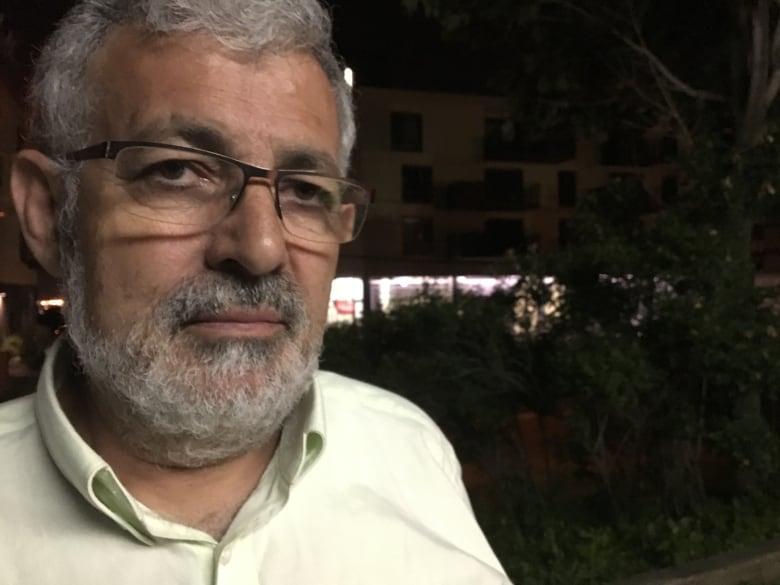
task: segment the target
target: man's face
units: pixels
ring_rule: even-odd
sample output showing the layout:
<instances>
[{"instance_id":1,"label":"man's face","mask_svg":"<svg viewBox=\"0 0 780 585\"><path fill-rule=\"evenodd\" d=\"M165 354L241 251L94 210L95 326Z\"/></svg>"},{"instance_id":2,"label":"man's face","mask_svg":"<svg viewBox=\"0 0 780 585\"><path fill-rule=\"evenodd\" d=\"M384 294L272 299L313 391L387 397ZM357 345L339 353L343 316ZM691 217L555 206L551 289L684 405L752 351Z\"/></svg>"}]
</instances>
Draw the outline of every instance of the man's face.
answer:
<instances>
[{"instance_id":1,"label":"man's face","mask_svg":"<svg viewBox=\"0 0 780 585\"><path fill-rule=\"evenodd\" d=\"M268 184L251 182L237 207L217 225L199 230L165 223L135 214L126 186L113 175L113 161L88 161L81 172L76 222L78 269L66 276L71 304L71 329L99 406L120 419L124 410L134 412L121 431L126 434L138 428L172 453L184 442L187 452L161 461L181 465L206 464L257 445L200 446L193 436L226 435L228 428L236 429L228 443L250 434L267 440L300 396L317 360L339 246L306 242L288 234L277 217ZM231 52L204 34L181 34L150 38L126 29L115 32L91 65L90 74L98 100L91 143L109 140L149 141L212 149L265 168L315 168L332 175L338 172L340 142L337 110L331 87L316 60L304 53L257 57ZM239 428L263 416L269 419L264 428ZM135 447L150 452L139 431ZM199 458L196 452L210 449L214 452Z\"/></svg>"}]
</instances>

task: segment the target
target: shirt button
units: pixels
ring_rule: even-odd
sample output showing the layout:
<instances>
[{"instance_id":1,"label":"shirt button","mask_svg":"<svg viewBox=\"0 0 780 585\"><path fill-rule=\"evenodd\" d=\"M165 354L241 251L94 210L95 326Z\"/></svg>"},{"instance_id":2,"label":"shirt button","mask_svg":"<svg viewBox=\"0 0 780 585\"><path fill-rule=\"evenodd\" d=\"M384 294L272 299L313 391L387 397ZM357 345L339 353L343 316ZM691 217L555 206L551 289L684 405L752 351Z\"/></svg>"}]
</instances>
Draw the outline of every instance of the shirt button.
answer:
<instances>
[{"instance_id":1,"label":"shirt button","mask_svg":"<svg viewBox=\"0 0 780 585\"><path fill-rule=\"evenodd\" d=\"M230 562L232 555L232 547L228 547L224 548L220 556L220 560L219 561L221 565L226 565Z\"/></svg>"}]
</instances>

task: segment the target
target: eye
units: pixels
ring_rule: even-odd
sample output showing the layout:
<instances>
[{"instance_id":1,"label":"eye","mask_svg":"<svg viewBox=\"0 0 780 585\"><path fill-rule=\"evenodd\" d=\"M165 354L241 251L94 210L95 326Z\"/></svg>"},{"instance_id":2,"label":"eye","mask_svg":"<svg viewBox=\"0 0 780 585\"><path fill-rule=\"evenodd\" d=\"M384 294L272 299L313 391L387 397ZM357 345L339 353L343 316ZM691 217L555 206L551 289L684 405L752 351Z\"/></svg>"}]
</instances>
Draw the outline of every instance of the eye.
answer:
<instances>
[{"instance_id":1,"label":"eye","mask_svg":"<svg viewBox=\"0 0 780 585\"><path fill-rule=\"evenodd\" d=\"M283 177L279 182L278 187L280 203L283 205L287 204L322 208L329 210L333 208L336 199L331 179L309 175Z\"/></svg>"},{"instance_id":2,"label":"eye","mask_svg":"<svg viewBox=\"0 0 780 585\"><path fill-rule=\"evenodd\" d=\"M150 164L140 169L133 180L150 182L160 185L166 185L172 187L186 188L200 183L204 180L212 180L214 174L200 161L180 159L168 159Z\"/></svg>"},{"instance_id":3,"label":"eye","mask_svg":"<svg viewBox=\"0 0 780 585\"><path fill-rule=\"evenodd\" d=\"M180 160L165 160L144 169L144 174L148 175L159 174L160 177L169 180L181 180L189 169L188 161Z\"/></svg>"},{"instance_id":4,"label":"eye","mask_svg":"<svg viewBox=\"0 0 780 585\"><path fill-rule=\"evenodd\" d=\"M321 186L301 181L296 181L292 183L292 187L295 191L295 195L298 199L305 200L310 200L316 198L320 200L325 193Z\"/></svg>"},{"instance_id":5,"label":"eye","mask_svg":"<svg viewBox=\"0 0 780 585\"><path fill-rule=\"evenodd\" d=\"M134 188L148 190L155 192L174 191L213 191L223 184L227 176L231 175L219 159L213 157L187 152L157 147L140 146L123 149L116 158L116 175Z\"/></svg>"}]
</instances>

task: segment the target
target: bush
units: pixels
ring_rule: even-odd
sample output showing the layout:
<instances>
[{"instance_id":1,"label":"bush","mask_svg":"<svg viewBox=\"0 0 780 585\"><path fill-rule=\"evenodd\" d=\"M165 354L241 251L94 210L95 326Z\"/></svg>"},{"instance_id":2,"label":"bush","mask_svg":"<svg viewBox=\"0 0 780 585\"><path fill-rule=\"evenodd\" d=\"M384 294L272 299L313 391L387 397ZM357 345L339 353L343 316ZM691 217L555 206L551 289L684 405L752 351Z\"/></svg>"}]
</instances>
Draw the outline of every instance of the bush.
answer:
<instances>
[{"instance_id":1,"label":"bush","mask_svg":"<svg viewBox=\"0 0 780 585\"><path fill-rule=\"evenodd\" d=\"M571 246L547 258L533 255L516 258L519 281L511 291L486 300L466 297L452 303L426 295L389 313L367 314L362 323L328 330L323 366L396 390L424 407L452 439L462 459L478 462L493 482L486 495L474 493L481 520L514 580L524 583L597 583L648 568L669 565L775 535L778 500L772 496L778 479L780 448L776 415L780 377L778 291L754 287L750 242L752 220L760 207L755 190L766 181L760 169L745 166L742 157L710 144L690 152L683 188L673 204L648 206L648 194L635 183L613 184L584 198L571 222ZM580 475L559 486L532 484L516 430L516 414L525 409L541 414L566 413L568 428L567 462L577 465ZM540 307L555 307L540 319ZM725 188L723 172L733 178Z\"/></svg>"},{"instance_id":2,"label":"bush","mask_svg":"<svg viewBox=\"0 0 780 585\"><path fill-rule=\"evenodd\" d=\"M356 323L330 327L326 333L322 367L377 384L409 398L429 413L451 438L462 457L472 459L480 452L485 453L485 442L493 444L497 433L511 423L526 401L524 380L528 371L530 358L525 347L511 332L511 304L504 294L485 299L463 295L454 303L433 295L425 294L399 306L389 313L372 312Z\"/></svg>"}]
</instances>

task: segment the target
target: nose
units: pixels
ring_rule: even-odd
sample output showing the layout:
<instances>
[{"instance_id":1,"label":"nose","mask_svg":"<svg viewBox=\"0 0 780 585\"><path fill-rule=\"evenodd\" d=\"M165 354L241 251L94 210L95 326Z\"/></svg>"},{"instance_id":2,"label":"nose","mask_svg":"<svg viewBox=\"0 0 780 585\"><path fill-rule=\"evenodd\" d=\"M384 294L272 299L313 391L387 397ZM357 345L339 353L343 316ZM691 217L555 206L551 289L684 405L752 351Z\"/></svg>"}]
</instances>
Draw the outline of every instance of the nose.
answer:
<instances>
[{"instance_id":1,"label":"nose","mask_svg":"<svg viewBox=\"0 0 780 585\"><path fill-rule=\"evenodd\" d=\"M271 185L264 181L251 181L246 186L238 202L226 217L213 228L206 257L206 262L210 268L217 270L229 269L234 272L237 264L242 271L252 276L271 273L280 269L287 260L287 248L284 228L276 209Z\"/></svg>"}]
</instances>

